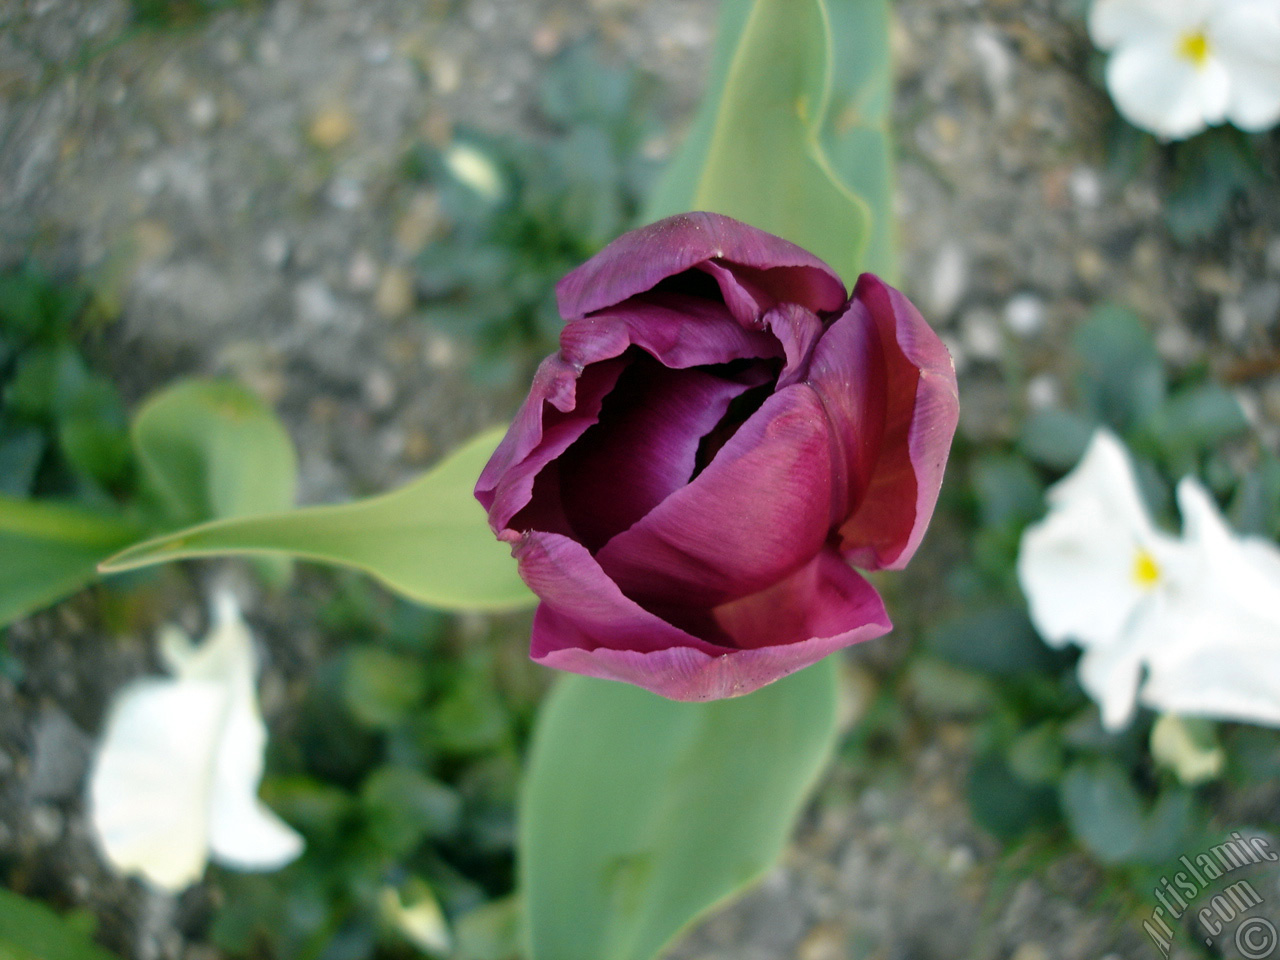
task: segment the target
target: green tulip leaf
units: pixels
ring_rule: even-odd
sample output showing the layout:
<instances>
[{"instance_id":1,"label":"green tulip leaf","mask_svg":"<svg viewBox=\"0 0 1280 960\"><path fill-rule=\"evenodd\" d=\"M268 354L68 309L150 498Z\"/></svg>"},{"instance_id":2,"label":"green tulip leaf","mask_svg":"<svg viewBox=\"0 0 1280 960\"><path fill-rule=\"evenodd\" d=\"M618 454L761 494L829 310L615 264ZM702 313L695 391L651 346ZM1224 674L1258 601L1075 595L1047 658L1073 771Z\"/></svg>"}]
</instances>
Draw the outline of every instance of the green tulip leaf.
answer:
<instances>
[{"instance_id":1,"label":"green tulip leaf","mask_svg":"<svg viewBox=\"0 0 1280 960\"><path fill-rule=\"evenodd\" d=\"M8 624L69 594L97 578L97 564L112 553L144 535L141 529L130 522L62 504L26 500L0 496L0 553L6 560L0 567L0 625Z\"/></svg>"},{"instance_id":2,"label":"green tulip leaf","mask_svg":"<svg viewBox=\"0 0 1280 960\"><path fill-rule=\"evenodd\" d=\"M673 702L632 686L578 676L561 679L542 709L533 740L521 809L518 849L532 960L648 960L697 916L763 875L781 853L797 814L832 752L837 726L835 657L743 697L704 703Z\"/></svg>"},{"instance_id":3,"label":"green tulip leaf","mask_svg":"<svg viewBox=\"0 0 1280 960\"><path fill-rule=\"evenodd\" d=\"M894 269L891 203L891 159L887 123L891 81L888 57L888 14L886 0L846 0L830 6L825 0L724 0L708 93L682 148L657 187L646 212L649 221L690 209L724 213L802 245L828 262L849 283L867 268L890 276Z\"/></svg>"},{"instance_id":4,"label":"green tulip leaf","mask_svg":"<svg viewBox=\"0 0 1280 960\"><path fill-rule=\"evenodd\" d=\"M191 527L129 548L100 565L103 572L120 571L172 560L230 554L245 555L281 554L363 570L410 599L438 608L456 610L502 610L528 606L535 601L519 578L507 546L496 540L487 525L485 512L473 498L472 487L505 430L498 427L477 436L430 471L401 488L379 496L340 505L312 507L280 513L215 521Z\"/></svg>"},{"instance_id":5,"label":"green tulip leaf","mask_svg":"<svg viewBox=\"0 0 1280 960\"><path fill-rule=\"evenodd\" d=\"M205 520L268 513L288 509L295 500L296 460L290 437L274 414L250 391L231 381L183 381L150 397L137 414L131 431L146 485L153 492L172 525L184 525Z\"/></svg>"},{"instance_id":6,"label":"green tulip leaf","mask_svg":"<svg viewBox=\"0 0 1280 960\"><path fill-rule=\"evenodd\" d=\"M821 144L832 172L869 207L868 241L857 270L873 272L892 282L897 272L897 230L892 208L893 188L892 136L889 127L892 103L892 68L889 39L889 0L840 0L827 4L832 42L832 83L826 120L821 131ZM857 273L846 276L850 281Z\"/></svg>"},{"instance_id":7,"label":"green tulip leaf","mask_svg":"<svg viewBox=\"0 0 1280 960\"><path fill-rule=\"evenodd\" d=\"M91 919L86 916L64 918L40 902L23 897L9 890L0 889L0 959L5 960L119 960L115 955L96 945L90 938L84 924L74 921Z\"/></svg>"}]
</instances>

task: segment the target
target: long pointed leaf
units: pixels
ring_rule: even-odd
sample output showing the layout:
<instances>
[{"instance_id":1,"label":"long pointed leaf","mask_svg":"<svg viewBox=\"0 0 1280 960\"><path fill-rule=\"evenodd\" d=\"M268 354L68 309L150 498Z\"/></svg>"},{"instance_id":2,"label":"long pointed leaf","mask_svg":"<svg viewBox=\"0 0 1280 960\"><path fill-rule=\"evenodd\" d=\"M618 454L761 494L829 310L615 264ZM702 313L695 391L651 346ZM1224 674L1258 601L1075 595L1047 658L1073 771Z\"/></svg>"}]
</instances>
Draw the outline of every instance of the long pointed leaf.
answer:
<instances>
[{"instance_id":1,"label":"long pointed leaf","mask_svg":"<svg viewBox=\"0 0 1280 960\"><path fill-rule=\"evenodd\" d=\"M505 431L501 427L479 435L420 478L390 493L347 504L306 508L288 512L219 521L198 525L130 547L101 565L103 572L120 571L172 560L218 555L283 553L310 560L351 567L367 572L412 600L445 609L515 609L535 602L521 581L507 547L492 536L483 510L471 495L475 480Z\"/></svg>"},{"instance_id":2,"label":"long pointed leaf","mask_svg":"<svg viewBox=\"0 0 1280 960\"><path fill-rule=\"evenodd\" d=\"M892 163L888 125L891 85L889 65L887 0L723 0L707 95L685 141L653 193L645 215L649 221L689 209L709 209L739 218L805 246L827 260L850 283L864 269L892 278L896 267L891 199Z\"/></svg>"},{"instance_id":3,"label":"long pointed leaf","mask_svg":"<svg viewBox=\"0 0 1280 960\"><path fill-rule=\"evenodd\" d=\"M745 697L706 703L675 703L635 687L572 675L560 681L539 716L522 803L519 856L533 960L648 960L694 918L761 876L780 854L803 801L831 755L836 729L835 661L829 659Z\"/></svg>"}]
</instances>

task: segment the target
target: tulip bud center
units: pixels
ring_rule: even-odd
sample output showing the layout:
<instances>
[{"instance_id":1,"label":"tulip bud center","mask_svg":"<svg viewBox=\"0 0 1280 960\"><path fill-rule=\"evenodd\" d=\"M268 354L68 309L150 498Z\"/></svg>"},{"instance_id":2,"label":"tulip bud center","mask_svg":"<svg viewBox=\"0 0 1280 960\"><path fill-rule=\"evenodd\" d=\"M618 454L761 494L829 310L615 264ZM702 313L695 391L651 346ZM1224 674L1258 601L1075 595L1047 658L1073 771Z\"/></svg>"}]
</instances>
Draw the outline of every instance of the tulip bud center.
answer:
<instances>
[{"instance_id":1,"label":"tulip bud center","mask_svg":"<svg viewBox=\"0 0 1280 960\"><path fill-rule=\"evenodd\" d=\"M1203 30L1186 31L1180 36L1177 49L1179 57L1189 62L1198 69L1205 66L1210 56L1210 45L1207 37Z\"/></svg>"}]
</instances>

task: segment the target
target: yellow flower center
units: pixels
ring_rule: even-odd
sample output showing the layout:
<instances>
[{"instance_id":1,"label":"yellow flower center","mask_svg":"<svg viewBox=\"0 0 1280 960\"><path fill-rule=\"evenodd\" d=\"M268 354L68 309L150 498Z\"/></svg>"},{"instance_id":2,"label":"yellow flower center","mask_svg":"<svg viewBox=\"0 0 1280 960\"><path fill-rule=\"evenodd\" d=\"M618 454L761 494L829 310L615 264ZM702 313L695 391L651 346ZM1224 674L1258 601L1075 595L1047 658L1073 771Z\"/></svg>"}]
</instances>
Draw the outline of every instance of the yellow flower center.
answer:
<instances>
[{"instance_id":1,"label":"yellow flower center","mask_svg":"<svg viewBox=\"0 0 1280 960\"><path fill-rule=\"evenodd\" d=\"M1132 577L1135 583L1141 588L1148 589L1152 587L1160 580L1161 574L1160 568L1152 554L1146 550L1140 548L1136 554L1132 571Z\"/></svg>"},{"instance_id":2,"label":"yellow flower center","mask_svg":"<svg viewBox=\"0 0 1280 960\"><path fill-rule=\"evenodd\" d=\"M1210 53L1210 45L1208 39L1203 30L1186 31L1180 38L1177 51L1179 56L1198 68L1203 68L1209 59Z\"/></svg>"}]
</instances>

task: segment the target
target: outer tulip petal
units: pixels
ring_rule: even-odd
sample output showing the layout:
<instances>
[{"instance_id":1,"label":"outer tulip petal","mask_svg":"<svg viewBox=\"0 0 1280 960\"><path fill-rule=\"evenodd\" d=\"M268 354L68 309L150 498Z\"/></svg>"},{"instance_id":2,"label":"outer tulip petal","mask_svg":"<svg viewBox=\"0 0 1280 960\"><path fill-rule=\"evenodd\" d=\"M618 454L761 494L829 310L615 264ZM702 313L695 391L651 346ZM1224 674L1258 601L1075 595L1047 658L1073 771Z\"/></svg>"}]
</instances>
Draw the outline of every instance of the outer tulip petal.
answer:
<instances>
[{"instance_id":1,"label":"outer tulip petal","mask_svg":"<svg viewBox=\"0 0 1280 960\"><path fill-rule=\"evenodd\" d=\"M856 636L850 643L887 633L892 626L879 595L873 586L843 560L835 550L826 548L807 564L789 577L766 589L715 609L713 617L738 648L755 649L799 642L813 637Z\"/></svg>"},{"instance_id":2,"label":"outer tulip petal","mask_svg":"<svg viewBox=\"0 0 1280 960\"><path fill-rule=\"evenodd\" d=\"M767 383L768 371L761 366L744 382L700 370L672 370L649 358L632 361L604 402L599 419L558 461L563 510L574 535L591 549L598 549L611 537L634 524L693 477L701 439L711 432L725 415L731 402L752 386Z\"/></svg>"},{"instance_id":3,"label":"outer tulip petal","mask_svg":"<svg viewBox=\"0 0 1280 960\"><path fill-rule=\"evenodd\" d=\"M860 317L860 306L874 324L884 357L884 384L879 392L886 400L880 449L869 474L871 480L854 511L839 529L843 553L856 565L865 569L901 569L915 552L932 515L958 419L958 394L954 365L944 345L907 299L874 276L866 273L858 280L849 312L834 325L815 350L809 381L823 398L837 424L842 416L848 424L859 424L866 415L866 406L859 410L857 377L868 375L837 356L841 345L859 342L855 335L831 337L851 316ZM845 451L859 471L863 453ZM838 435L858 437L845 426L836 428Z\"/></svg>"},{"instance_id":4,"label":"outer tulip petal","mask_svg":"<svg viewBox=\"0 0 1280 960\"><path fill-rule=\"evenodd\" d=\"M535 619L531 648L532 659L539 660L567 647L604 647L645 652L674 646L690 648L713 654L724 652L722 647L706 642L666 622L623 595L584 546L560 534L531 531L514 544L513 553L519 563L521 576L542 601Z\"/></svg>"},{"instance_id":5,"label":"outer tulip petal","mask_svg":"<svg viewBox=\"0 0 1280 960\"><path fill-rule=\"evenodd\" d=\"M675 293L652 293L630 299L624 304L597 312L587 320L567 324L561 333L561 359L568 364L580 368L596 362L623 354L630 345L638 346L668 367L677 368L727 363L744 358L769 358L782 355L778 342L764 330L751 330L736 322L725 305L706 299Z\"/></svg>"},{"instance_id":6,"label":"outer tulip petal","mask_svg":"<svg viewBox=\"0 0 1280 960\"><path fill-rule=\"evenodd\" d=\"M517 413L512 425L483 470L475 488L475 496L489 513L490 526L499 536L507 529L513 517L530 503L538 473L562 453L596 422L605 396L615 385L626 365L621 359L595 364L583 370L566 363L557 355L547 358L539 367L529 396Z\"/></svg>"},{"instance_id":7,"label":"outer tulip petal","mask_svg":"<svg viewBox=\"0 0 1280 960\"><path fill-rule=\"evenodd\" d=\"M696 267L704 261L719 260L764 271L779 288L779 298L801 304L818 313L838 310L846 300L844 284L830 267L800 247L738 221L717 214L701 212L677 215L622 235L560 281L556 290L560 314L569 322L657 287L661 281Z\"/></svg>"},{"instance_id":8,"label":"outer tulip petal","mask_svg":"<svg viewBox=\"0 0 1280 960\"><path fill-rule=\"evenodd\" d=\"M628 596L658 607L712 607L752 594L790 575L821 550L829 528L834 470L831 434L826 416L814 392L800 385L773 394L739 429L698 477L668 498L634 526L614 537L596 554L600 564Z\"/></svg>"},{"instance_id":9,"label":"outer tulip petal","mask_svg":"<svg viewBox=\"0 0 1280 960\"><path fill-rule=\"evenodd\" d=\"M716 616L756 644L747 649L709 650L683 645L643 652L602 646L591 648L574 622L542 605L534 619L535 660L545 665L600 678L629 682L674 700L699 701L743 695L805 667L846 646L883 635L892 628L876 591L831 551L826 551L780 585L717 610ZM539 651L538 636L573 637L576 643ZM776 632L772 643L767 643L766 630Z\"/></svg>"}]
</instances>

